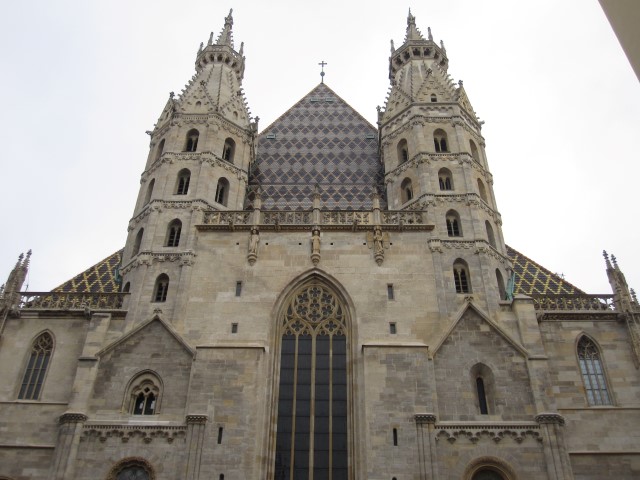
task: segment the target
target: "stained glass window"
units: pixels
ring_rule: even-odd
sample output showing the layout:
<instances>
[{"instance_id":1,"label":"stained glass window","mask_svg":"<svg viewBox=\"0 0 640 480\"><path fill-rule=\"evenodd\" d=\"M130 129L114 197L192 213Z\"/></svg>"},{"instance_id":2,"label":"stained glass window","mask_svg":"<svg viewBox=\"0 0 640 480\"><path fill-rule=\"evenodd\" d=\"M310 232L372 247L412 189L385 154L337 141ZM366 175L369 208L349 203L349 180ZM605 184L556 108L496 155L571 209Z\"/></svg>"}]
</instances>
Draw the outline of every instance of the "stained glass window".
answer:
<instances>
[{"instance_id":1,"label":"stained glass window","mask_svg":"<svg viewBox=\"0 0 640 480\"><path fill-rule=\"evenodd\" d=\"M600 352L595 343L587 337L583 336L578 343L577 350L579 363L589 405L610 405L612 404L608 390L604 371L602 367Z\"/></svg>"},{"instance_id":2,"label":"stained glass window","mask_svg":"<svg viewBox=\"0 0 640 480\"><path fill-rule=\"evenodd\" d=\"M275 479L280 480L296 480L310 478L317 480L346 480L348 475L347 406L347 353L345 309L334 294L321 284L314 283L305 286L298 291L289 304L283 319L275 467Z\"/></svg>"},{"instance_id":3,"label":"stained glass window","mask_svg":"<svg viewBox=\"0 0 640 480\"><path fill-rule=\"evenodd\" d=\"M44 379L50 360L54 344L52 336L47 331L36 338L32 345L31 352L24 375L18 398L28 400L35 400L39 399Z\"/></svg>"}]
</instances>

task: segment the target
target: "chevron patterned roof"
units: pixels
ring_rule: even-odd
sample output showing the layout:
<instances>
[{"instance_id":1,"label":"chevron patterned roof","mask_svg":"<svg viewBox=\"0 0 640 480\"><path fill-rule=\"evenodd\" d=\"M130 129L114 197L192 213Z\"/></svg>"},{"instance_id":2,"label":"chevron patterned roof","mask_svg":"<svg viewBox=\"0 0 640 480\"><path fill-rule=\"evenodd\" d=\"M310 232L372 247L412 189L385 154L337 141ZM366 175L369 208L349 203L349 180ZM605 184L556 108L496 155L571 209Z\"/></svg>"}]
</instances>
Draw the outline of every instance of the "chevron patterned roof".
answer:
<instances>
[{"instance_id":1,"label":"chevron patterned roof","mask_svg":"<svg viewBox=\"0 0 640 480\"><path fill-rule=\"evenodd\" d=\"M583 294L586 293L511 247L507 246L508 255L513 263L516 274L515 294L533 295ZM110 293L119 291L120 286L116 279L116 271L121 262L123 250L119 250L68 281L57 287L52 291L62 292Z\"/></svg>"}]
</instances>

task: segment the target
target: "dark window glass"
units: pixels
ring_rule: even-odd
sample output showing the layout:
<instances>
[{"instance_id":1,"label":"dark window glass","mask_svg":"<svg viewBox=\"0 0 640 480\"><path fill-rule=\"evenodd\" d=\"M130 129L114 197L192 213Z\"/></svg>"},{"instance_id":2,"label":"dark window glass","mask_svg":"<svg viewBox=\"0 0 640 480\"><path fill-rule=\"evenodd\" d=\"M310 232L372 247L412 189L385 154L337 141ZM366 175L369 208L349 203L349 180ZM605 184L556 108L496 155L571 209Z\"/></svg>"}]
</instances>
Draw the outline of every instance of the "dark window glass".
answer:
<instances>
[{"instance_id":1,"label":"dark window glass","mask_svg":"<svg viewBox=\"0 0 640 480\"><path fill-rule=\"evenodd\" d=\"M482 378L478 377L476 380L477 394L479 403L480 413L484 415L488 414L487 400L486 398L484 382Z\"/></svg>"},{"instance_id":2,"label":"dark window glass","mask_svg":"<svg viewBox=\"0 0 640 480\"><path fill-rule=\"evenodd\" d=\"M18 398L28 400L37 400L40 396L41 389L53 349L53 338L49 333L45 332L38 337L32 345L31 352L23 378Z\"/></svg>"}]
</instances>

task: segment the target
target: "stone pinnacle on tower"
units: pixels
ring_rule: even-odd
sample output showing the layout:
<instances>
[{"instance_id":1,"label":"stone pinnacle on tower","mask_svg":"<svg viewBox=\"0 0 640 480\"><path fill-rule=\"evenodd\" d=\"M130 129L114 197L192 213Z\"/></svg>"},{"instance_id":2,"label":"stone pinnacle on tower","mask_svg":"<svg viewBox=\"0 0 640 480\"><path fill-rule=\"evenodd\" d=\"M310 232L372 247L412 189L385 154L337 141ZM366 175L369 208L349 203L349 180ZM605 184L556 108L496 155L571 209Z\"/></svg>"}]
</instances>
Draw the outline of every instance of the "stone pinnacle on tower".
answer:
<instances>
[{"instance_id":1,"label":"stone pinnacle on tower","mask_svg":"<svg viewBox=\"0 0 640 480\"><path fill-rule=\"evenodd\" d=\"M233 26L233 16L232 18L233 9L230 9L229 15L225 19L225 23L223 28L216 42L217 45L226 45L234 49L232 28Z\"/></svg>"}]
</instances>

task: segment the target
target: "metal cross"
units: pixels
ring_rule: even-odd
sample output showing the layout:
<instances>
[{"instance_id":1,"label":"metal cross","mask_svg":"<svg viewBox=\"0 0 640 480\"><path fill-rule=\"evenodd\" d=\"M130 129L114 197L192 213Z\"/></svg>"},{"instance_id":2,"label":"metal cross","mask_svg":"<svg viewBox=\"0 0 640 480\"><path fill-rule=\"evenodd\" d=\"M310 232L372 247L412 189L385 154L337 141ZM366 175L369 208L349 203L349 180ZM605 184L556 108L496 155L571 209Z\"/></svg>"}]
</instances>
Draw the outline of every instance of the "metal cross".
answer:
<instances>
[{"instance_id":1,"label":"metal cross","mask_svg":"<svg viewBox=\"0 0 640 480\"><path fill-rule=\"evenodd\" d=\"M320 65L322 69L320 74L321 76L321 83L324 83L324 77L325 73L324 70L324 66L328 64L323 60L317 65Z\"/></svg>"}]
</instances>

